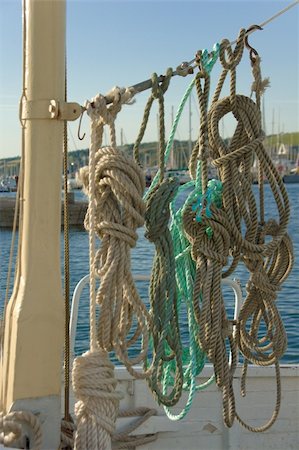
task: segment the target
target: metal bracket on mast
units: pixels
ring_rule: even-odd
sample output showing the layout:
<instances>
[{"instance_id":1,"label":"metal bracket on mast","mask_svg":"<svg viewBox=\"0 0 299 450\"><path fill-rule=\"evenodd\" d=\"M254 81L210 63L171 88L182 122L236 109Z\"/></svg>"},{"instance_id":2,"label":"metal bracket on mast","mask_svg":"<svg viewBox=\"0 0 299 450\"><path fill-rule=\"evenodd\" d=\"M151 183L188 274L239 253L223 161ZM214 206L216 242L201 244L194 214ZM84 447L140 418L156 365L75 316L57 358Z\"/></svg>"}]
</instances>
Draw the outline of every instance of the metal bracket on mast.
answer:
<instances>
[{"instance_id":1,"label":"metal bracket on mast","mask_svg":"<svg viewBox=\"0 0 299 450\"><path fill-rule=\"evenodd\" d=\"M23 100L22 105L21 118L22 120L45 119L51 119L73 121L79 118L83 110L82 106L77 103L73 102L68 102L53 100L35 100L29 101Z\"/></svg>"}]
</instances>

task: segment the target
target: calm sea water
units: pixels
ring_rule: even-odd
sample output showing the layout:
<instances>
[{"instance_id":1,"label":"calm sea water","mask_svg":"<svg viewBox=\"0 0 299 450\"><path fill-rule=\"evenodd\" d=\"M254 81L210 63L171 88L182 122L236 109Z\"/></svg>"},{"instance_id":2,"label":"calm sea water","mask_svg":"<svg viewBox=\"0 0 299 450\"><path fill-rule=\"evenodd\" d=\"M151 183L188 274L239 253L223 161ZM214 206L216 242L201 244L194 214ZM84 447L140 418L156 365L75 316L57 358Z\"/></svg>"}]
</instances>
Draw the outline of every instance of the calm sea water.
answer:
<instances>
[{"instance_id":1,"label":"calm sea water","mask_svg":"<svg viewBox=\"0 0 299 450\"><path fill-rule=\"evenodd\" d=\"M299 204L299 184L288 184L287 188L290 200L292 211L289 227L289 233L293 241L295 257L295 264L291 274L285 282L278 294L277 304L287 331L288 341L288 348L281 362L286 363L299 363L299 333L298 329L299 317ZM76 285L82 277L88 273L88 234L84 231L70 230L70 270L71 276L70 285L72 293ZM143 237L144 230L140 228L137 246L132 253L132 266L134 274L150 274L151 264L155 248ZM77 354L87 350L89 345L89 297L88 286L83 291L80 304L75 350ZM4 299L11 231L1 229L0 236L1 276L0 281L0 308ZM276 211L269 186L265 185L265 191L266 217L275 217ZM239 279L244 289L249 275L241 265L235 272L233 276ZM225 288L225 300L229 315L233 315L233 292ZM148 288L148 282L138 282L137 285L142 298L147 304ZM61 235L61 266L63 271L63 235ZM183 340L187 338L187 333L182 324L181 330ZM181 324L186 323L185 311L182 311ZM76 192L76 198L82 198L82 192ZM252 186L257 195L257 186Z\"/></svg>"}]
</instances>

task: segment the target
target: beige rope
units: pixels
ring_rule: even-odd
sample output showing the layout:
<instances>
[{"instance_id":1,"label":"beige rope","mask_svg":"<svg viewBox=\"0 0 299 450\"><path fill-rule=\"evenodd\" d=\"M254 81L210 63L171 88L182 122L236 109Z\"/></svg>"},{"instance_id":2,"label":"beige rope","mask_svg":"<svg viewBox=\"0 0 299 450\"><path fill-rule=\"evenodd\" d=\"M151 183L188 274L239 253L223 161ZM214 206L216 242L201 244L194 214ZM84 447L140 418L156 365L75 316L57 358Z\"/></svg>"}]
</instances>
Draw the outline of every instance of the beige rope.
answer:
<instances>
[{"instance_id":1,"label":"beige rope","mask_svg":"<svg viewBox=\"0 0 299 450\"><path fill-rule=\"evenodd\" d=\"M87 103L87 112L91 119L91 142L89 160L89 171L85 176L89 197L88 220L90 256L90 350L74 360L72 378L75 395L78 400L75 406L75 411L77 418L77 429L74 448L78 450L93 450L97 449L106 450L111 450L111 436L114 430L118 407L121 394L116 391L116 381L114 375L114 366L109 360L107 352L97 343L96 316L96 285L95 281L96 269L95 239L96 233L96 218L97 204L95 183L96 177L96 152L101 145L104 125L109 125L112 148L116 148L114 121L123 104L132 100L132 91L114 88L110 95L115 99L113 103L107 107L104 96L99 95L91 102Z\"/></svg>"},{"instance_id":2,"label":"beige rope","mask_svg":"<svg viewBox=\"0 0 299 450\"><path fill-rule=\"evenodd\" d=\"M100 313L97 334L98 345L107 351L114 350L117 356L134 377L142 378L150 374L149 370L143 373L138 372L133 369L133 365L141 363L146 359L149 338L148 333L150 317L144 304L140 298L131 273L130 250L136 245L137 237L136 229L144 224L145 206L142 197L145 186L145 178L143 172L138 165L119 150L111 147L100 148L96 155L96 212L96 232L101 241L101 246L95 257L94 269L101 282L96 298L97 303L100 307ZM142 337L140 352L136 354L136 342ZM135 344L135 356L131 358L128 350ZM85 173L83 177L83 185L87 188L88 180ZM88 226L88 214L84 225Z\"/></svg>"},{"instance_id":3,"label":"beige rope","mask_svg":"<svg viewBox=\"0 0 299 450\"><path fill-rule=\"evenodd\" d=\"M73 370L73 388L77 401L75 407L75 412L77 419L77 430L75 440L75 449L86 449L90 450L111 448L111 436L114 431L118 408L119 401L123 396L115 390L117 382L114 376L114 366L109 360L107 353L100 350L96 351L90 351L75 359Z\"/></svg>"},{"instance_id":4,"label":"beige rope","mask_svg":"<svg viewBox=\"0 0 299 450\"><path fill-rule=\"evenodd\" d=\"M257 103L253 102L250 98L236 94L236 67L242 56L244 44L244 30L241 30L235 49L231 48L227 40L223 41L220 48L220 58L223 68L208 115L208 142L213 165L217 168L223 188L222 205L220 210L213 204L211 208L212 217L208 218L203 215L201 222L196 222L191 206L186 210L183 218L185 231L192 245L192 256L196 263L196 276L193 299L196 319L200 326L199 339L203 349L213 363L217 385L223 390L223 412L225 424L231 427L235 417L249 430L258 432L267 430L274 422L278 414L280 403L279 359L286 349L286 334L275 303L276 293L291 270L293 259L291 242L286 232L290 211L286 189L262 143L264 136L261 129L260 96L268 83L262 80L259 64L260 60L256 58L253 70L254 80L253 89L256 93ZM244 370L242 378L242 394L245 395L245 379L248 361L260 365L276 364L277 394L275 410L269 422L261 427L250 427L236 414L232 378L235 366L236 346L239 347L245 358ZM231 274L240 259L243 260L250 274L247 290L247 296L241 310L237 324L235 342L232 333L233 326L227 318L221 290L221 277ZM267 177L277 207L278 221L272 220L264 221L263 195L260 196L260 221L257 206L251 187L251 167L254 156L259 162L263 174ZM237 121L236 129L229 146L219 136L219 122L227 113L232 113ZM223 85L228 73L230 74L230 96L219 100ZM228 339L233 358L230 368L224 343ZM263 321L267 330L260 339L260 325ZM205 233L209 226L213 235ZM203 91L199 90L199 95L203 98ZM229 265L228 256L232 257Z\"/></svg>"},{"instance_id":5,"label":"beige rope","mask_svg":"<svg viewBox=\"0 0 299 450\"><path fill-rule=\"evenodd\" d=\"M125 92L115 96L117 102L107 107L103 97L99 96L88 105L88 112L92 120L92 139L89 171L83 170L82 175L84 187L88 192L90 201L85 226L90 231L91 291L91 350L74 361L73 380L74 392L79 400L76 406L76 414L78 422L75 444L75 448L82 449L111 448L111 436L114 430L120 396L115 390L116 382L113 373L113 366L109 361L107 352L113 350L134 377L142 378L148 375L151 369L143 373L137 373L132 366L146 359L148 344L149 314L139 296L133 280L130 268L130 249L135 246L137 238L136 228L144 224L144 205L142 197L145 186L144 175L140 167L116 148L114 121L121 104L131 99L132 93ZM104 123L109 125L112 147L101 148ZM140 353L132 359L129 354L130 347L142 336ZM97 327L95 316L95 307L96 303L101 307ZM101 246L95 253L95 234L101 239ZM95 275L102 281L96 294ZM136 438L133 445L137 445Z\"/></svg>"}]
</instances>

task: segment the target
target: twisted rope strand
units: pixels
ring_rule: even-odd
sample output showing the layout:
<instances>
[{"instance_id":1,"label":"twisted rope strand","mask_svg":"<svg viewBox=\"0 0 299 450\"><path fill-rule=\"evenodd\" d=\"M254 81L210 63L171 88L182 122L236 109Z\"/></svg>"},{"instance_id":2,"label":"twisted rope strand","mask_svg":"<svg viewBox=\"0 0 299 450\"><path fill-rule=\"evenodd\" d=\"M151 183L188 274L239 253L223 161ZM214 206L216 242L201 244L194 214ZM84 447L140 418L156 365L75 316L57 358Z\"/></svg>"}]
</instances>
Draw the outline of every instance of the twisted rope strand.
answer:
<instances>
[{"instance_id":1,"label":"twisted rope strand","mask_svg":"<svg viewBox=\"0 0 299 450\"><path fill-rule=\"evenodd\" d=\"M141 199L135 199L130 206L131 197L144 187L141 174L132 175L134 181L139 175L140 181L134 188L129 188L127 196L123 194L117 195L123 181L129 179L134 169L132 167L128 176L125 171L126 161L115 162L119 154L116 145L114 121L123 104L129 102L133 96L131 91L116 88L111 92L115 102L107 106L104 97L100 95L87 104L87 111L91 119L91 143L89 159L89 170L83 168L82 173L84 188L89 196L89 204L85 224L89 232L90 254L90 350L74 360L72 376L73 387L76 398L75 412L77 419L77 428L74 445L75 450L111 449L111 437L114 431L119 404L122 394L116 391L117 382L114 376L114 365L109 361L108 352L118 341L116 324L121 316L122 304L122 282L127 273L130 274L130 263L128 249L135 245L136 237L135 228L143 223L142 214L142 191L139 195ZM110 130L111 147L101 149L104 125L108 125ZM102 247L96 252L95 245L96 235L102 238ZM98 324L96 317L96 302L101 308ZM96 291L96 276L100 277L102 282L98 291ZM116 351L124 345L123 339L117 344ZM115 272L115 265L120 269L120 273ZM137 307L139 318L143 313ZM108 327L103 322L107 317ZM125 174L117 175L122 169ZM108 302L109 314L105 308ZM107 287L107 292L103 292L103 287ZM144 331L144 317L142 321ZM117 301L113 300L116 294ZM134 210L135 205L138 212Z\"/></svg>"}]
</instances>

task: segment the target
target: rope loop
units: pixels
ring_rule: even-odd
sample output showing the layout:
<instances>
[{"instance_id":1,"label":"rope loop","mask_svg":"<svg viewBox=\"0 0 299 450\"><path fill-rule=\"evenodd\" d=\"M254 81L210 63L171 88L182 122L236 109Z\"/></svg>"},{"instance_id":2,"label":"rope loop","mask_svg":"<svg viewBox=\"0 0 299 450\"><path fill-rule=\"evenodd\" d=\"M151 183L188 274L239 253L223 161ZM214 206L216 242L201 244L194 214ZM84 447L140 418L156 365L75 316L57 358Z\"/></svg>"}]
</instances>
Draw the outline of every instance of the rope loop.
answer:
<instances>
[{"instance_id":1,"label":"rope loop","mask_svg":"<svg viewBox=\"0 0 299 450\"><path fill-rule=\"evenodd\" d=\"M115 127L114 123L117 115L120 111L123 104L132 104L132 100L134 95L134 90L131 88L124 88L114 87L106 96L99 94L90 101L86 102L85 106L88 116L91 118L92 122L97 129L97 146L100 147L102 142L103 129L104 125L108 125L110 130L110 136L111 144L115 149L116 145ZM112 103L107 105L105 96L106 97L112 98Z\"/></svg>"},{"instance_id":2,"label":"rope loop","mask_svg":"<svg viewBox=\"0 0 299 450\"><path fill-rule=\"evenodd\" d=\"M142 121L138 135L134 145L133 152L135 162L140 165L139 156L139 147L144 135L147 125L152 105L154 100L157 99L159 104L159 156L160 182L164 179L165 164L164 160L165 146L165 130L164 95L168 88L170 83L171 78L173 74L173 70L170 68L168 68L162 82L159 85L157 73L154 73L151 78L152 80L152 91L150 95L146 104Z\"/></svg>"},{"instance_id":3,"label":"rope loop","mask_svg":"<svg viewBox=\"0 0 299 450\"><path fill-rule=\"evenodd\" d=\"M118 412L119 401L124 396L116 390L117 381L114 376L114 366L109 360L107 353L101 350L91 352L90 350L74 360L73 375L73 388L77 401L75 405L75 412L77 419L77 431L75 439L75 448L86 448L86 450L91 450L97 448L108 450L111 448L111 437L115 429L115 424ZM92 433L92 430L96 424L96 433Z\"/></svg>"},{"instance_id":4,"label":"rope loop","mask_svg":"<svg viewBox=\"0 0 299 450\"><path fill-rule=\"evenodd\" d=\"M220 61L224 69L231 70L235 69L241 60L243 54L244 46L244 42L246 30L245 29L241 29L238 36L236 44L234 50L233 50L231 45L228 39L223 39L220 45L219 56Z\"/></svg>"},{"instance_id":5,"label":"rope loop","mask_svg":"<svg viewBox=\"0 0 299 450\"><path fill-rule=\"evenodd\" d=\"M197 184L201 183L201 187L204 193L205 191L208 179L207 168L207 159L209 155L208 146L208 129L207 116L209 96L210 86L210 77L209 72L204 69L197 73L195 80L196 88L200 111L200 126L198 139L192 151L189 163L189 169L192 180L196 180ZM200 170L198 170L198 162L201 161ZM201 180L197 180L198 176L201 176ZM203 81L203 87L202 84L202 79Z\"/></svg>"}]
</instances>

